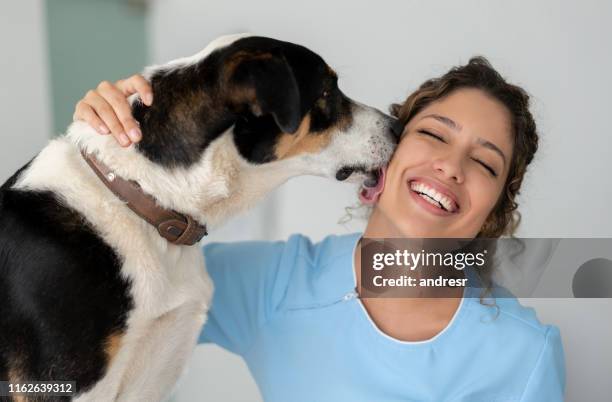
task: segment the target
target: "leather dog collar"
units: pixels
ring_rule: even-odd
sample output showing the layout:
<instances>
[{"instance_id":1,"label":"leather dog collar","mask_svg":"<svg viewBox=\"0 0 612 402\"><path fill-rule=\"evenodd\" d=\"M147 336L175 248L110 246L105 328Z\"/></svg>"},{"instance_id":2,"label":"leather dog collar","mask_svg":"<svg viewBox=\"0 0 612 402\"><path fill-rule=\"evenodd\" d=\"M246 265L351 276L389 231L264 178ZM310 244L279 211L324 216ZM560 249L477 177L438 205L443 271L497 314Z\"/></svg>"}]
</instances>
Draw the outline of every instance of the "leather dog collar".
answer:
<instances>
[{"instance_id":1,"label":"leather dog collar","mask_svg":"<svg viewBox=\"0 0 612 402\"><path fill-rule=\"evenodd\" d=\"M155 227L159 234L171 243L178 245L194 245L207 234L206 226L200 224L190 216L179 213L173 210L163 208L158 205L153 197L145 193L137 182L121 178L95 156L81 151L83 158L102 182L110 190L135 213L150 224Z\"/></svg>"}]
</instances>

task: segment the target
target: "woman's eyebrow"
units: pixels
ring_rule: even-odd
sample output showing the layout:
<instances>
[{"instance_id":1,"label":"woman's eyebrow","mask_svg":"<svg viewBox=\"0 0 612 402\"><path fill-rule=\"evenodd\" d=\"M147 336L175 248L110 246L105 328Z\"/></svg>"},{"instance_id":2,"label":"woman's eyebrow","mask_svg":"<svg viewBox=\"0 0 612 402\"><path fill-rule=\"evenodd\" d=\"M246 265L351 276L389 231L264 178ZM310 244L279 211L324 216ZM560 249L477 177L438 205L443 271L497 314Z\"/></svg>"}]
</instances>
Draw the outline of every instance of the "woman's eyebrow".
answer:
<instances>
[{"instance_id":1,"label":"woman's eyebrow","mask_svg":"<svg viewBox=\"0 0 612 402\"><path fill-rule=\"evenodd\" d=\"M421 119L430 118L432 118L446 125L450 128L459 132L462 128L463 127L448 117L436 114L429 114L425 116Z\"/></svg>"},{"instance_id":2,"label":"woman's eyebrow","mask_svg":"<svg viewBox=\"0 0 612 402\"><path fill-rule=\"evenodd\" d=\"M440 115L436 114L428 114L421 119L432 118L444 124L450 128L456 131L461 131L462 126L451 119L445 116ZM499 154L502 159L504 164L506 164L506 159L505 155L501 150L501 149L491 142L480 137L477 139L477 143Z\"/></svg>"},{"instance_id":3,"label":"woman's eyebrow","mask_svg":"<svg viewBox=\"0 0 612 402\"><path fill-rule=\"evenodd\" d=\"M491 142L480 137L477 139L477 143L487 148L492 150L500 155L505 165L506 159L505 155L501 150L501 149Z\"/></svg>"}]
</instances>

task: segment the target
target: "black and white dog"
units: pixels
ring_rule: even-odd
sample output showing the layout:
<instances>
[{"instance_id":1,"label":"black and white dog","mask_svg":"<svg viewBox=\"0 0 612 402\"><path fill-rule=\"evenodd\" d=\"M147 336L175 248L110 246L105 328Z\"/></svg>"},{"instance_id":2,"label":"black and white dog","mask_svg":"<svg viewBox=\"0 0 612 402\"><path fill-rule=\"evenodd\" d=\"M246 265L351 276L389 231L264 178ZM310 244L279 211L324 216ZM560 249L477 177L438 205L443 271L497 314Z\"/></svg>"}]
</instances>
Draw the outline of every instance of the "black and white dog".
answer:
<instances>
[{"instance_id":1,"label":"black and white dog","mask_svg":"<svg viewBox=\"0 0 612 402\"><path fill-rule=\"evenodd\" d=\"M62 380L75 381L77 401L155 401L167 396L183 368L205 319L213 289L199 247L172 244L110 191L85 161L80 151L94 155L118 177L135 182L162 207L188 215L212 229L226 218L245 209L288 178L306 174L325 176L341 180L373 182L371 173L388 161L395 147L394 120L380 112L350 100L338 89L336 73L316 54L302 46L261 37L234 35L218 38L197 55L146 69L145 75L152 85L156 100L150 108L131 98L133 114L140 123L144 139L138 144L123 150L110 136L99 135L84 122L73 122L65 136L53 140L31 161L11 177L0 189L0 380L13 382Z\"/></svg>"}]
</instances>

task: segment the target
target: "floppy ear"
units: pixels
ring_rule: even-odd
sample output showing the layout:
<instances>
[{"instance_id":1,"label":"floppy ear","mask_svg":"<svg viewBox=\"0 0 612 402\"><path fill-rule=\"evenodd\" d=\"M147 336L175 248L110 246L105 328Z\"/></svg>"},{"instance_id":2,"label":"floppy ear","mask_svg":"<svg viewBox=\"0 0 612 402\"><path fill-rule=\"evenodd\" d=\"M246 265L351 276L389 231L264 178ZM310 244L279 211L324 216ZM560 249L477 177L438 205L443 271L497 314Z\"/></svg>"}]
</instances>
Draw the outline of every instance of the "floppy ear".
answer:
<instances>
[{"instance_id":1,"label":"floppy ear","mask_svg":"<svg viewBox=\"0 0 612 402\"><path fill-rule=\"evenodd\" d=\"M234 83L254 90L255 98L252 102L251 109L256 115L272 115L276 123L284 132L293 133L297 131L301 121L301 110L299 89L293 71L283 55L278 52L244 58L235 69L233 76Z\"/></svg>"}]
</instances>

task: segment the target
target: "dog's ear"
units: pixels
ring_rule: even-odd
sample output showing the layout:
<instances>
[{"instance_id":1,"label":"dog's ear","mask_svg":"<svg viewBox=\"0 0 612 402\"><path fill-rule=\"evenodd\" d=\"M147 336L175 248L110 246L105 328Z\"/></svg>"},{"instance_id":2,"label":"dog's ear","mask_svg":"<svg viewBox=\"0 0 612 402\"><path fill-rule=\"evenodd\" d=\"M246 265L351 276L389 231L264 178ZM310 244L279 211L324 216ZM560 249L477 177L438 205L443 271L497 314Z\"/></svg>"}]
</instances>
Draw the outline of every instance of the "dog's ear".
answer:
<instances>
[{"instance_id":1,"label":"dog's ear","mask_svg":"<svg viewBox=\"0 0 612 402\"><path fill-rule=\"evenodd\" d=\"M231 79L234 85L253 94L248 100L251 111L256 115L271 115L283 132L292 133L296 132L301 122L301 115L300 94L297 82L291 67L280 50L275 52L256 55L244 55L234 69Z\"/></svg>"}]
</instances>

